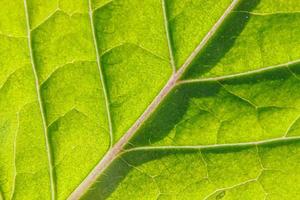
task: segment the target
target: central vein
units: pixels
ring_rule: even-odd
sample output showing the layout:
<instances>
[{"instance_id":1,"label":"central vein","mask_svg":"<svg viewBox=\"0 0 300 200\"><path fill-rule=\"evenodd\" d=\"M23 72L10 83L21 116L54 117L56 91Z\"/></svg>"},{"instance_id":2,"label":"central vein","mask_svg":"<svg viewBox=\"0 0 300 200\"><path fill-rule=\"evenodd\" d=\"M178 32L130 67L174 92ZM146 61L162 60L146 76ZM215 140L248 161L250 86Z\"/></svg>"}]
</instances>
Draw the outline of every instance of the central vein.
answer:
<instances>
[{"instance_id":1,"label":"central vein","mask_svg":"<svg viewBox=\"0 0 300 200\"><path fill-rule=\"evenodd\" d=\"M201 50L205 47L208 42L214 35L222 24L226 18L231 12L238 4L240 0L233 0L232 2L219 19L212 27L211 29L201 41L177 72L172 75L166 84L140 117L136 121L129 129L121 138L106 154L103 158L77 188L73 192L69 197L68 200L76 200L80 198L87 190L97 179L103 172L118 156L123 150L125 146L134 135L141 126L149 117L161 103L169 93L173 90L184 73L188 67L192 62Z\"/></svg>"}]
</instances>

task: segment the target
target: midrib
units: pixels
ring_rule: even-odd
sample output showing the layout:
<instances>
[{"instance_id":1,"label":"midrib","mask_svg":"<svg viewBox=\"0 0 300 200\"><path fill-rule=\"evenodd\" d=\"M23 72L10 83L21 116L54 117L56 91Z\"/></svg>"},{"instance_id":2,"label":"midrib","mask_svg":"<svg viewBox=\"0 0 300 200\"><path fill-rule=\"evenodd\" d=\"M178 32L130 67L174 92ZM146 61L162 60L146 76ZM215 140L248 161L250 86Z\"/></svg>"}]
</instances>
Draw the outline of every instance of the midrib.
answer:
<instances>
[{"instance_id":1,"label":"midrib","mask_svg":"<svg viewBox=\"0 0 300 200\"><path fill-rule=\"evenodd\" d=\"M131 127L112 148L106 153L102 159L94 168L89 174L81 183L71 194L68 198L68 200L76 200L80 198L86 191L97 179L108 166L112 163L115 158L117 158L122 151L124 147L129 141L140 127L149 117L155 110L158 106L164 99L172 90L180 79L188 67L192 62L198 54L206 45L222 24L226 18L231 12L238 4L240 0L233 0L232 2L219 19L212 27L211 29L201 41L195 49L190 55L185 62L179 69L176 73L173 73L169 80L168 80L166 84L140 117L139 117ZM168 44L170 53L172 52L170 43Z\"/></svg>"}]
</instances>

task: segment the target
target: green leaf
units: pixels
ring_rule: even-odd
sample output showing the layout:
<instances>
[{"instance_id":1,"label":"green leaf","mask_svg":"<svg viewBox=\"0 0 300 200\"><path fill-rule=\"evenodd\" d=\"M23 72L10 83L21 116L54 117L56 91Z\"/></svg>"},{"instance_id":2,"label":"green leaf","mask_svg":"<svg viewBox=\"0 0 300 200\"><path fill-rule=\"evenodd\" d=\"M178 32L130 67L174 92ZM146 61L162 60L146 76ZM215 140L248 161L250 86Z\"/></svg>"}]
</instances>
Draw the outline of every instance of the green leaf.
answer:
<instances>
[{"instance_id":1,"label":"green leaf","mask_svg":"<svg viewBox=\"0 0 300 200\"><path fill-rule=\"evenodd\" d=\"M0 5L0 157L0 199L181 199L298 199L300 150L300 27L300 5L297 0L142 0L25 0L21 1L1 0Z\"/></svg>"}]
</instances>

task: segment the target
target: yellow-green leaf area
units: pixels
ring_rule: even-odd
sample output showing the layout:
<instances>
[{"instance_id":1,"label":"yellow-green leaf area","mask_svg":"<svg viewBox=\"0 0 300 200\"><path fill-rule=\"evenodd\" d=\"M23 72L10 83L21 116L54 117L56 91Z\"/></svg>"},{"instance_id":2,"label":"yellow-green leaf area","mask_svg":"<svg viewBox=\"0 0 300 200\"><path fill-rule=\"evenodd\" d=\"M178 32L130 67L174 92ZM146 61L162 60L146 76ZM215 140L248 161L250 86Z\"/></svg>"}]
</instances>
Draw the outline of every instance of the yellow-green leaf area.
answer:
<instances>
[{"instance_id":1,"label":"yellow-green leaf area","mask_svg":"<svg viewBox=\"0 0 300 200\"><path fill-rule=\"evenodd\" d=\"M300 3L296 0L79 0L1 0L0 8L0 200L11 200L76 200L80 199L91 200L114 199L131 200L179 200L183 199L216 200L282 200L299 199L300 127Z\"/></svg>"}]
</instances>

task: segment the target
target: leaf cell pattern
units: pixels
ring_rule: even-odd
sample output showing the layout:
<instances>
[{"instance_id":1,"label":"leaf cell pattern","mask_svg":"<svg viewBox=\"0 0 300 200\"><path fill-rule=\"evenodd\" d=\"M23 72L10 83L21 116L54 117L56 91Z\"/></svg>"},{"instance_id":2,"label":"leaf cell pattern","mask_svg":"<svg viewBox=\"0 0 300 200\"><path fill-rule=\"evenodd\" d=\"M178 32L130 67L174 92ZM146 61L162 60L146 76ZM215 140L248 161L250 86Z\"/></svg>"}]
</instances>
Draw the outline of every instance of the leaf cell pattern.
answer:
<instances>
[{"instance_id":1,"label":"leaf cell pattern","mask_svg":"<svg viewBox=\"0 0 300 200\"><path fill-rule=\"evenodd\" d=\"M0 65L0 184L0 199L205 199L298 199L299 182L300 138L300 50L300 4L295 0L144 0L74 0L15 0L1 0L0 5Z\"/></svg>"}]
</instances>

